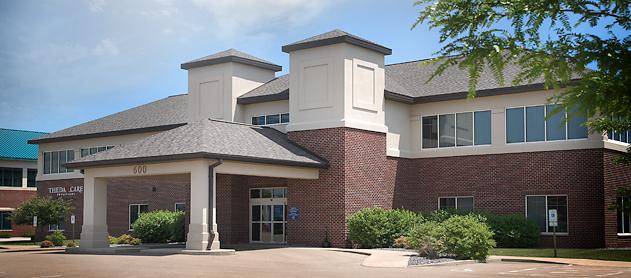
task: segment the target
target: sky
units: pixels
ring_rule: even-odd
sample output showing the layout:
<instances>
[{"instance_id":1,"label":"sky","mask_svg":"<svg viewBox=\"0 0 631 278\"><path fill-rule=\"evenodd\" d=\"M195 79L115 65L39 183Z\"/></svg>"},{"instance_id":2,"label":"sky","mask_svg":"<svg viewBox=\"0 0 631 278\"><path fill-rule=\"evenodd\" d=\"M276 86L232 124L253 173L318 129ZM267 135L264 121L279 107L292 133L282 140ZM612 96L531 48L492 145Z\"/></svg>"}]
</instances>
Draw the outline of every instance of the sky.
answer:
<instances>
[{"instance_id":1,"label":"sky","mask_svg":"<svg viewBox=\"0 0 631 278\"><path fill-rule=\"evenodd\" d=\"M0 127L7 128L52 132L169 96L187 92L187 72L179 68L181 63L231 48L237 49L283 66L282 74L288 71L288 54L281 51L281 46L337 28L376 42L393 49L393 54L386 57L386 64L430 57L439 49L437 32L422 27L410 30L418 12L411 0L377 1L327 0L161 0L116 1L108 0L58 1L22 1L0 1Z\"/></svg>"}]
</instances>

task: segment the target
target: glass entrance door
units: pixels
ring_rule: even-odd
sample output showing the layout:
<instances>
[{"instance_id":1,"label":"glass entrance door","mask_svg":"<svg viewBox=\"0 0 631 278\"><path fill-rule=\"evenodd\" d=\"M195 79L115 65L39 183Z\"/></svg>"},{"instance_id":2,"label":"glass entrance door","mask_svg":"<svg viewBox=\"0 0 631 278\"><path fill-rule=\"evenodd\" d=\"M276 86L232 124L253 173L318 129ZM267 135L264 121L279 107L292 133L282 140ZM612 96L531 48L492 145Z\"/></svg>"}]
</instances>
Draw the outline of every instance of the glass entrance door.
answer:
<instances>
[{"instance_id":1,"label":"glass entrance door","mask_svg":"<svg viewBox=\"0 0 631 278\"><path fill-rule=\"evenodd\" d=\"M250 190L250 241L264 243L286 243L286 198L287 188L257 188Z\"/></svg>"}]
</instances>

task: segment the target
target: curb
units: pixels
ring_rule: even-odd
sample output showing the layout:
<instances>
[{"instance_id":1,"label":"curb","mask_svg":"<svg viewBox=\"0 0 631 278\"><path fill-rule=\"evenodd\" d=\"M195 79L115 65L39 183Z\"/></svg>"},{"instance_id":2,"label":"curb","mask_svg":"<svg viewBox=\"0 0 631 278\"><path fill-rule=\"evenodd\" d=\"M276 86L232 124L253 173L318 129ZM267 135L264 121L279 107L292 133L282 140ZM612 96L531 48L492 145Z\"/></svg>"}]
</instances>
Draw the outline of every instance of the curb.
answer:
<instances>
[{"instance_id":1,"label":"curb","mask_svg":"<svg viewBox=\"0 0 631 278\"><path fill-rule=\"evenodd\" d=\"M503 258L499 260L503 262L512 262L531 263L542 263L560 265L571 265L568 263L559 262L546 260L532 259L519 259L507 258Z\"/></svg>"},{"instance_id":2,"label":"curb","mask_svg":"<svg viewBox=\"0 0 631 278\"><path fill-rule=\"evenodd\" d=\"M474 260L457 260L455 261L447 262L431 264L412 265L408 265L408 267L423 267L442 266L453 266L458 265L473 264L478 263Z\"/></svg>"}]
</instances>

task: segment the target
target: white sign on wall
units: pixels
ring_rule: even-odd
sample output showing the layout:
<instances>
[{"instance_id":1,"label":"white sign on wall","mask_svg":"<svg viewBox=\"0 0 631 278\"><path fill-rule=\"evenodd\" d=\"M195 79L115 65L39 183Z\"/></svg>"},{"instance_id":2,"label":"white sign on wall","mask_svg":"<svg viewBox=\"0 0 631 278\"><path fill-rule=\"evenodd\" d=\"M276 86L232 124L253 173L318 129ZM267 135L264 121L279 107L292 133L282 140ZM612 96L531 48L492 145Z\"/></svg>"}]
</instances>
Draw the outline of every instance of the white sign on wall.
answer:
<instances>
[{"instance_id":1,"label":"white sign on wall","mask_svg":"<svg viewBox=\"0 0 631 278\"><path fill-rule=\"evenodd\" d=\"M558 225L558 219L557 210L555 209L552 209L548 210L548 218L549 226L552 227L557 227Z\"/></svg>"},{"instance_id":2,"label":"white sign on wall","mask_svg":"<svg viewBox=\"0 0 631 278\"><path fill-rule=\"evenodd\" d=\"M48 192L50 195L61 196L73 196L76 194L82 194L83 192L83 185L78 185L80 186L66 186L52 187L48 188Z\"/></svg>"},{"instance_id":3,"label":"white sign on wall","mask_svg":"<svg viewBox=\"0 0 631 278\"><path fill-rule=\"evenodd\" d=\"M71 223L71 224L75 224L75 215L73 215L75 214L71 215L70 219Z\"/></svg>"}]
</instances>

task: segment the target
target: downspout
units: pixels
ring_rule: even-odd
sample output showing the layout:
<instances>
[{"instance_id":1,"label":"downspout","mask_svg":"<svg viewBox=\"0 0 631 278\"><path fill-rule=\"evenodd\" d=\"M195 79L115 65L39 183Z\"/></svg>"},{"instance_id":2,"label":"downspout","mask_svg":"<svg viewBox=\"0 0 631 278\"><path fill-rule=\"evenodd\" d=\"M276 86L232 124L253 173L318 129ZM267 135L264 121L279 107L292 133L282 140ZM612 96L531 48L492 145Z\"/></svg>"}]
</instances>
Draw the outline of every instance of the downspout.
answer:
<instances>
[{"instance_id":1,"label":"downspout","mask_svg":"<svg viewBox=\"0 0 631 278\"><path fill-rule=\"evenodd\" d=\"M216 227L211 226L216 223L216 219L212 218L217 216L211 211L212 209L214 204L213 203L214 199L217 199L212 197L217 195L213 195L213 188L217 189L215 184L216 182L215 176L214 169L215 168L220 165L223 164L223 159L219 159L219 160L209 166L209 189L208 187L209 195L209 204L208 208L210 213L208 213L207 218L207 222L210 226L211 225L210 229L213 229L213 233L214 232L218 232L214 230Z\"/></svg>"}]
</instances>

